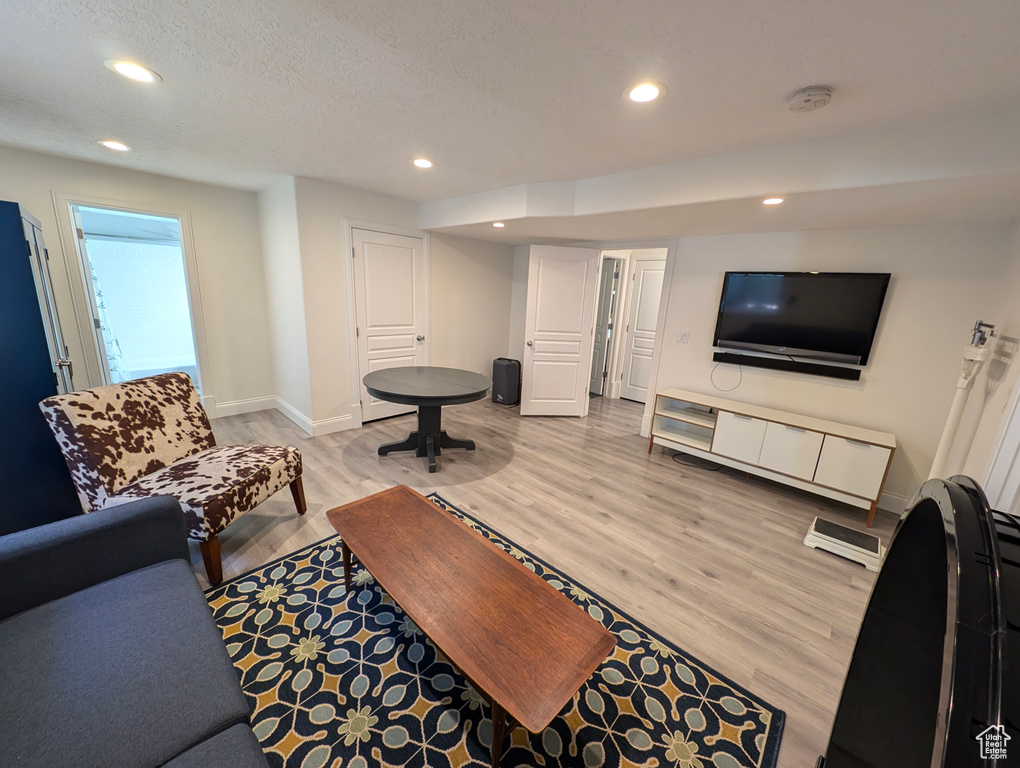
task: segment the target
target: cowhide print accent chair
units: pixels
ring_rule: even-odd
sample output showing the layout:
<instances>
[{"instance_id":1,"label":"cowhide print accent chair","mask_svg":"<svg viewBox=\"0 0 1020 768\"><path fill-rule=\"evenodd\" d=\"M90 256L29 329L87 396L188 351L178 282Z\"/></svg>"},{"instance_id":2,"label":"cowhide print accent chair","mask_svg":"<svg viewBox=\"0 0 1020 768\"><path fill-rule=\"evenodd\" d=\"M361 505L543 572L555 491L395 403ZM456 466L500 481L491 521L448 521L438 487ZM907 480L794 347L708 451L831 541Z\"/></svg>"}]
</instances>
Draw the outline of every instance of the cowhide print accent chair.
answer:
<instances>
[{"instance_id":1,"label":"cowhide print accent chair","mask_svg":"<svg viewBox=\"0 0 1020 768\"><path fill-rule=\"evenodd\" d=\"M57 439L70 471L85 513L146 497L165 494L176 498L183 508L188 536L199 541L210 584L215 585L222 581L219 535L232 521L251 510L289 484L299 515L306 511L302 480L302 458L298 449L288 446L244 445L218 446L196 391L186 373L170 373L48 398L39 404Z\"/></svg>"}]
</instances>

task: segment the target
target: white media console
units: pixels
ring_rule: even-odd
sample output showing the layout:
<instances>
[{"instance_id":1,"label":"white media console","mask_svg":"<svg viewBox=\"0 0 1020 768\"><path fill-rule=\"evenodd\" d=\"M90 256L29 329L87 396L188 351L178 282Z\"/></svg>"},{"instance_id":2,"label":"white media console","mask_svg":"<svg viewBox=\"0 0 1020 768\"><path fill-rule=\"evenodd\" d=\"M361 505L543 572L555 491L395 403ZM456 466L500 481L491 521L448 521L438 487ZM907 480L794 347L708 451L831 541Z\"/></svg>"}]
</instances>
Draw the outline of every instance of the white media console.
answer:
<instances>
[{"instance_id":1,"label":"white media console","mask_svg":"<svg viewBox=\"0 0 1020 768\"><path fill-rule=\"evenodd\" d=\"M676 389L667 389L656 394L648 451L655 445L667 447L869 510L867 524L870 528L896 445L894 435Z\"/></svg>"}]
</instances>

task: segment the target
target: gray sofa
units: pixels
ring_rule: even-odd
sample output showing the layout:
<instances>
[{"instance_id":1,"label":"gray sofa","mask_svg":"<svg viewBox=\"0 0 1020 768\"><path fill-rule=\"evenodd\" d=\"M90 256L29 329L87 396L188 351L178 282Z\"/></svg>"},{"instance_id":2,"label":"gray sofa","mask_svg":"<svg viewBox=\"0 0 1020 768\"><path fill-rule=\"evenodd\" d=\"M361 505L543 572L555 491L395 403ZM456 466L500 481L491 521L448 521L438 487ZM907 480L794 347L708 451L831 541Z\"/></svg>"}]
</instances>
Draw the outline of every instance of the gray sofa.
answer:
<instances>
[{"instance_id":1,"label":"gray sofa","mask_svg":"<svg viewBox=\"0 0 1020 768\"><path fill-rule=\"evenodd\" d=\"M15 766L131 767L168 766L172 768L268 766L249 724L250 711L205 598L191 568L180 504L170 497L154 497L1 537L0 545L0 764Z\"/></svg>"}]
</instances>

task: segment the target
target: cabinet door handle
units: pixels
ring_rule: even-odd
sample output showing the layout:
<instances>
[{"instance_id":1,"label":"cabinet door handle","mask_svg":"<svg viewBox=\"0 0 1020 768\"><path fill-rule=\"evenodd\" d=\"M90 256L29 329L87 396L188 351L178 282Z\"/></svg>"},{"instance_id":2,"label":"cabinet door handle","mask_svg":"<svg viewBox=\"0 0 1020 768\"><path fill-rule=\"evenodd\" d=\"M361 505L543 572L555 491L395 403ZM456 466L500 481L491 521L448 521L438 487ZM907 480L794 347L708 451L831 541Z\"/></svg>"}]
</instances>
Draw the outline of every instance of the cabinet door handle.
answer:
<instances>
[{"instance_id":1,"label":"cabinet door handle","mask_svg":"<svg viewBox=\"0 0 1020 768\"><path fill-rule=\"evenodd\" d=\"M871 448L871 444L860 441L844 438L845 441L849 444L854 445L865 448Z\"/></svg>"},{"instance_id":2,"label":"cabinet door handle","mask_svg":"<svg viewBox=\"0 0 1020 768\"><path fill-rule=\"evenodd\" d=\"M806 433L807 430L804 428L800 428L788 425L785 425L787 430L799 433Z\"/></svg>"},{"instance_id":3,"label":"cabinet door handle","mask_svg":"<svg viewBox=\"0 0 1020 768\"><path fill-rule=\"evenodd\" d=\"M736 418L750 421L754 418L748 415L733 413L732 415Z\"/></svg>"}]
</instances>

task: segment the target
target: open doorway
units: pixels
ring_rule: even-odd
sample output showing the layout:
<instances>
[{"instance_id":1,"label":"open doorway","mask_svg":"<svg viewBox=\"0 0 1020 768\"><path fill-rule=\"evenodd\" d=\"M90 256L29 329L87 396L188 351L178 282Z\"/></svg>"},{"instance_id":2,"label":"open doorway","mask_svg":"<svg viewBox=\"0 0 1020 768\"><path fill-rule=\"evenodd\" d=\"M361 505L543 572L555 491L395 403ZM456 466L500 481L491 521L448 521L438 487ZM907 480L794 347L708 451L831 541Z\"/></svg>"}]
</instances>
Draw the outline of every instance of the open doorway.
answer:
<instances>
[{"instance_id":1,"label":"open doorway","mask_svg":"<svg viewBox=\"0 0 1020 768\"><path fill-rule=\"evenodd\" d=\"M89 316L88 324L95 337L103 383L112 384L170 371L187 372L198 389L201 385L179 218L73 203L71 210L75 228Z\"/></svg>"},{"instance_id":2,"label":"open doorway","mask_svg":"<svg viewBox=\"0 0 1020 768\"><path fill-rule=\"evenodd\" d=\"M591 396L598 397L605 395L609 387L610 365L610 351L613 339L618 303L620 277L626 266L626 261L603 254L602 261L594 331L594 340L589 391Z\"/></svg>"},{"instance_id":3,"label":"open doorway","mask_svg":"<svg viewBox=\"0 0 1020 768\"><path fill-rule=\"evenodd\" d=\"M593 362L591 376L591 394L609 399L621 398L642 403L647 401L653 354L656 339L667 247L601 251L602 268L593 341Z\"/></svg>"}]
</instances>

